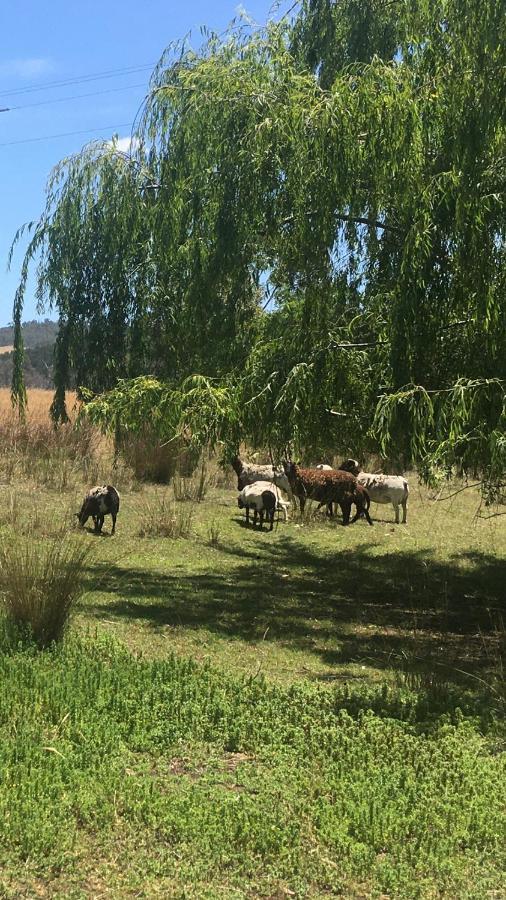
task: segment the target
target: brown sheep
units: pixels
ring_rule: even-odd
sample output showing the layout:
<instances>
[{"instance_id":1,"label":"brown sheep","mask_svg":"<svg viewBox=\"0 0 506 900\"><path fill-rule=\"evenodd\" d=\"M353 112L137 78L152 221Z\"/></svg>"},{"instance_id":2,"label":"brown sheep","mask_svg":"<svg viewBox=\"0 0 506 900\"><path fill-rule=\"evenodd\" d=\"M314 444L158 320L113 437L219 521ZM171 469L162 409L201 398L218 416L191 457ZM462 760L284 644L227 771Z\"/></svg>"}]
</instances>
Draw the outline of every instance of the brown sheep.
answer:
<instances>
[{"instance_id":1,"label":"brown sheep","mask_svg":"<svg viewBox=\"0 0 506 900\"><path fill-rule=\"evenodd\" d=\"M302 513L307 499L316 500L320 506L335 503L339 505L342 511L344 525L349 524L352 503L356 505L356 514L351 522L355 522L363 512L370 525L372 525L368 510L368 496L367 491L358 487L357 479L350 473L342 471L332 471L301 468L292 462L284 462L283 466L293 492L299 500Z\"/></svg>"}]
</instances>

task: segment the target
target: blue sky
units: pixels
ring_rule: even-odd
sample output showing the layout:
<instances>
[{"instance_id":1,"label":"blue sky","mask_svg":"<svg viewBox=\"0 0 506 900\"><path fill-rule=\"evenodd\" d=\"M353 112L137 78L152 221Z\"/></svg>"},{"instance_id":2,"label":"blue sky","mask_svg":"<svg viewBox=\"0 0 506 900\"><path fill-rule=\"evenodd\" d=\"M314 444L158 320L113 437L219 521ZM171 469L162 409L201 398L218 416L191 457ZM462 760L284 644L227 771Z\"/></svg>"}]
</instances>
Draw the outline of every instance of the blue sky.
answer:
<instances>
[{"instance_id":1,"label":"blue sky","mask_svg":"<svg viewBox=\"0 0 506 900\"><path fill-rule=\"evenodd\" d=\"M0 113L0 326L12 320L12 303L23 253L18 250L10 272L6 270L8 249L19 226L38 217L43 207L45 183L50 170L61 158L79 150L83 144L95 138L109 138L114 132L126 138L131 123L145 94L151 67L171 41L182 38L191 30L194 46L200 43L200 25L222 31L240 9L234 0L215 0L214 4L193 0L181 3L146 0L142 2L109 0L81 2L4 0L0 5L0 108L10 107L10 111ZM244 5L249 15L259 24L267 21L273 0L249 0ZM25 305L24 320L36 317L33 288L30 282ZM128 68L132 71L99 78L92 76ZM67 81L81 79L78 83L50 87L50 83ZM38 139L61 134L67 135L49 140ZM46 103L61 98L75 98L67 101ZM78 98L82 94L95 95Z\"/></svg>"}]
</instances>

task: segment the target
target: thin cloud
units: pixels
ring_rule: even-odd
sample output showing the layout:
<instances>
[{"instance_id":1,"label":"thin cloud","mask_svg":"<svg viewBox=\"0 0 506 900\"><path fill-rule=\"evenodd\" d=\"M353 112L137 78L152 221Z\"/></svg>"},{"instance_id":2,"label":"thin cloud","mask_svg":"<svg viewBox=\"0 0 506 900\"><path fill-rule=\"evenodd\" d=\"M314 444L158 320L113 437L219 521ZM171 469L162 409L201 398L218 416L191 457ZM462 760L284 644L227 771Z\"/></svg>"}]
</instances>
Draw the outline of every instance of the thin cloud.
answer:
<instances>
[{"instance_id":1,"label":"thin cloud","mask_svg":"<svg viewBox=\"0 0 506 900\"><path fill-rule=\"evenodd\" d=\"M109 142L111 147L112 147L116 150L126 154L135 152L138 146L138 139L134 137L127 136L123 137L116 137L111 141Z\"/></svg>"},{"instance_id":2,"label":"thin cloud","mask_svg":"<svg viewBox=\"0 0 506 900\"><path fill-rule=\"evenodd\" d=\"M5 61L0 64L0 75L6 77L16 77L24 79L32 79L53 72L55 68L54 64L50 58L25 58L23 59L14 59Z\"/></svg>"}]
</instances>

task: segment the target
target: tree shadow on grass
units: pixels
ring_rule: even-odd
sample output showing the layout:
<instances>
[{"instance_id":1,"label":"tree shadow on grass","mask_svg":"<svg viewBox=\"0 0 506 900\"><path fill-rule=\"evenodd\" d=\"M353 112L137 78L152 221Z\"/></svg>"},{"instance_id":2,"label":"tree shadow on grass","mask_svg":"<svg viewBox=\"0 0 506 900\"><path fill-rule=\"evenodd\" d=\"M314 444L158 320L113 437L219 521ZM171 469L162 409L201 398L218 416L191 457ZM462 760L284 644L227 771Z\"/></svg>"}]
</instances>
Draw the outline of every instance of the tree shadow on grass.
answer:
<instances>
[{"instance_id":1,"label":"tree shadow on grass","mask_svg":"<svg viewBox=\"0 0 506 900\"><path fill-rule=\"evenodd\" d=\"M425 551L398 551L378 556L370 546L324 554L285 535L274 542L266 542L254 548L230 546L221 550L229 559L229 566L195 574L181 574L101 564L90 569L91 589L109 595L107 601L86 606L89 616L148 622L154 629L170 626L195 630L204 629L220 636L255 643L263 639L314 654L327 668L354 661L378 668L403 668L412 665L446 666L455 681L466 671L483 676L496 665L501 642L500 623L505 604L506 561L488 554L470 553L442 562ZM321 677L329 677L328 669Z\"/></svg>"}]
</instances>

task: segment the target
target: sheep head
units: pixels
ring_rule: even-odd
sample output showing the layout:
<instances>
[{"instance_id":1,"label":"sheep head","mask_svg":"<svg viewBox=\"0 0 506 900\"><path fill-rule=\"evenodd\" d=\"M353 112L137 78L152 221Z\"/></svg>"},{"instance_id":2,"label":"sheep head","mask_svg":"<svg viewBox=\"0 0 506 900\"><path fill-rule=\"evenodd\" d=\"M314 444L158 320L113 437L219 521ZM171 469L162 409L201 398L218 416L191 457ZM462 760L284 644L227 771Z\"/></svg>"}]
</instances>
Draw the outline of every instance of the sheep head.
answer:
<instances>
[{"instance_id":1,"label":"sheep head","mask_svg":"<svg viewBox=\"0 0 506 900\"><path fill-rule=\"evenodd\" d=\"M339 466L339 470L349 472L356 477L358 476L361 470L360 466L357 460L351 459L347 459Z\"/></svg>"}]
</instances>

